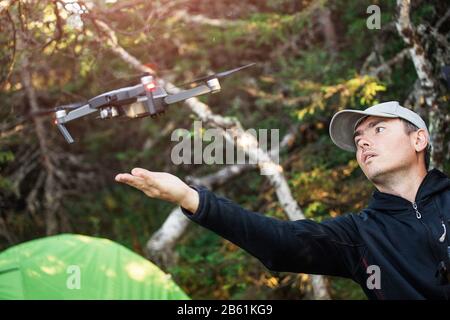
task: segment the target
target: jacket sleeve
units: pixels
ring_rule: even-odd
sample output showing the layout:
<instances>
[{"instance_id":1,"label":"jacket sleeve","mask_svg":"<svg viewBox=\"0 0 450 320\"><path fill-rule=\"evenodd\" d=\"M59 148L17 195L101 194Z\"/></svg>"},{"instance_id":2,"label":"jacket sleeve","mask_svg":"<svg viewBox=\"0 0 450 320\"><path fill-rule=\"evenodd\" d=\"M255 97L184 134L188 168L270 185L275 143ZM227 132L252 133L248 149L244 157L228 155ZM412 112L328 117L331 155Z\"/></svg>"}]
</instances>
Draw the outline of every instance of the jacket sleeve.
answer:
<instances>
[{"instance_id":1,"label":"jacket sleeve","mask_svg":"<svg viewBox=\"0 0 450 320\"><path fill-rule=\"evenodd\" d=\"M282 272L297 272L338 276L345 277L351 277L353 267L356 263L357 257L357 249L359 245L355 241L354 227L351 218L345 216L333 219L320 223L309 220L286 221L268 217L258 213L246 210L226 198L217 195L203 187L192 186L199 192L200 203L195 215L181 207L184 214L191 220L214 232L242 248L262 262L270 270Z\"/></svg>"}]
</instances>

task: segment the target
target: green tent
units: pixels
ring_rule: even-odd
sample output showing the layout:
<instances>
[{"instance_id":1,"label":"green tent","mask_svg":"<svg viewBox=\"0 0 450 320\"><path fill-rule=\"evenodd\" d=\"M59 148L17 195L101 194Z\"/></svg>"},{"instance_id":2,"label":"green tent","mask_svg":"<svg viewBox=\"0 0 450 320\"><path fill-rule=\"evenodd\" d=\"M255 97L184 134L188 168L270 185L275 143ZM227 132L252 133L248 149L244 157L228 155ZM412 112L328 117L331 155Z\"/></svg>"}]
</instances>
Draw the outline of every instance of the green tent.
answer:
<instances>
[{"instance_id":1,"label":"green tent","mask_svg":"<svg viewBox=\"0 0 450 320\"><path fill-rule=\"evenodd\" d=\"M0 299L158 299L190 299L170 278L170 275L166 274L149 261L131 251L123 246L109 240L79 235L63 234L26 242L7 249L0 254Z\"/></svg>"}]
</instances>

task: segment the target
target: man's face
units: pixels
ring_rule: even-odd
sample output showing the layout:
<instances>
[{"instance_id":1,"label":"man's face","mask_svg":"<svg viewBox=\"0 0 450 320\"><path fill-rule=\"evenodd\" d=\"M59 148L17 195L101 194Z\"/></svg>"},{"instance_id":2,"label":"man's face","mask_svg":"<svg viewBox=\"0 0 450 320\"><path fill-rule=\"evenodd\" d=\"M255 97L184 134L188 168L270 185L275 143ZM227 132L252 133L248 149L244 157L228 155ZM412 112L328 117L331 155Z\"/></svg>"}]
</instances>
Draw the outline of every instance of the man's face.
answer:
<instances>
[{"instance_id":1,"label":"man's face","mask_svg":"<svg viewBox=\"0 0 450 320\"><path fill-rule=\"evenodd\" d=\"M400 119L396 118L387 118L370 116L366 118L355 128L354 139L357 150L356 155L357 161L367 178L374 183L381 181L388 174L405 169L411 166L415 160L416 154L411 138L406 134L404 125Z\"/></svg>"}]
</instances>

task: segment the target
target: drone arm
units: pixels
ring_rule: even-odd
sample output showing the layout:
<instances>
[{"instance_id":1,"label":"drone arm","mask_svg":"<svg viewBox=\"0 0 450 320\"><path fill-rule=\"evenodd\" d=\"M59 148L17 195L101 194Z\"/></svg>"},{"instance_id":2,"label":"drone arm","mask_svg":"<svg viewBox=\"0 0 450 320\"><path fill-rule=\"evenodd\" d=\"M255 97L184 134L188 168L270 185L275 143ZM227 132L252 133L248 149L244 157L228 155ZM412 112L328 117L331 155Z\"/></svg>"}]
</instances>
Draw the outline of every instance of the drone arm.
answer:
<instances>
[{"instance_id":1,"label":"drone arm","mask_svg":"<svg viewBox=\"0 0 450 320\"><path fill-rule=\"evenodd\" d=\"M85 105L70 112L65 116L58 119L62 119L63 120L59 122L65 123L76 119L98 111L98 109L94 108L93 108L88 104Z\"/></svg>"},{"instance_id":2,"label":"drone arm","mask_svg":"<svg viewBox=\"0 0 450 320\"><path fill-rule=\"evenodd\" d=\"M58 128L68 143L72 143L75 141L74 140L65 126L64 123L68 122L81 117L97 111L99 110L92 108L91 108L89 104L85 105L70 112L69 112L66 116L65 111L61 110L62 111L57 111L56 120L56 124Z\"/></svg>"},{"instance_id":3,"label":"drone arm","mask_svg":"<svg viewBox=\"0 0 450 320\"><path fill-rule=\"evenodd\" d=\"M164 102L167 104L170 104L178 102L197 96L209 93L213 93L216 92L220 90L220 86L217 80L213 79L217 81L209 81L205 86L205 84L198 86L194 88L183 91L176 94L170 95L164 98Z\"/></svg>"}]
</instances>

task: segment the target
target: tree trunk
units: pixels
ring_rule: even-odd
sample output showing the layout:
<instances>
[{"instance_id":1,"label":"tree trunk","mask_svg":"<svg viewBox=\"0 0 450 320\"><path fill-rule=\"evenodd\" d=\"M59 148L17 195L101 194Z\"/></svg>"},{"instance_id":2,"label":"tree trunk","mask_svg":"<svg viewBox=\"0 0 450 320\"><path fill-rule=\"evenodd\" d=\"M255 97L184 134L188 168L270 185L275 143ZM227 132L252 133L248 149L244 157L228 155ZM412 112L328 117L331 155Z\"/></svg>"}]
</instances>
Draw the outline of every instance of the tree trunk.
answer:
<instances>
[{"instance_id":1,"label":"tree trunk","mask_svg":"<svg viewBox=\"0 0 450 320\"><path fill-rule=\"evenodd\" d=\"M421 88L425 102L429 110L429 132L433 147L431 155L431 166L443 170L443 165L445 157L444 150L444 125L445 115L442 108L439 105L438 99L439 93L439 85L433 74L431 65L418 35L410 20L410 0L397 0L397 4L398 18L396 24L397 30L407 46L418 76L420 82Z\"/></svg>"},{"instance_id":2,"label":"tree trunk","mask_svg":"<svg viewBox=\"0 0 450 320\"><path fill-rule=\"evenodd\" d=\"M331 12L329 8L325 7L319 9L319 20L327 49L332 57L336 56L338 49L337 41L337 37L334 24L331 18Z\"/></svg>"},{"instance_id":3,"label":"tree trunk","mask_svg":"<svg viewBox=\"0 0 450 320\"><path fill-rule=\"evenodd\" d=\"M46 172L45 183L44 200L45 216L46 234L51 235L56 234L59 230L57 216L57 211L59 208L59 203L57 185L55 178L55 168L51 160L51 156L52 152L48 142L50 140L44 123L42 118L37 117L33 117L37 140L39 145L42 165ZM39 107L35 90L32 81L31 69L28 55L24 53L21 63L22 63L20 73L21 81L30 105L31 113L38 113ZM23 40L20 40L18 47L24 49Z\"/></svg>"}]
</instances>

